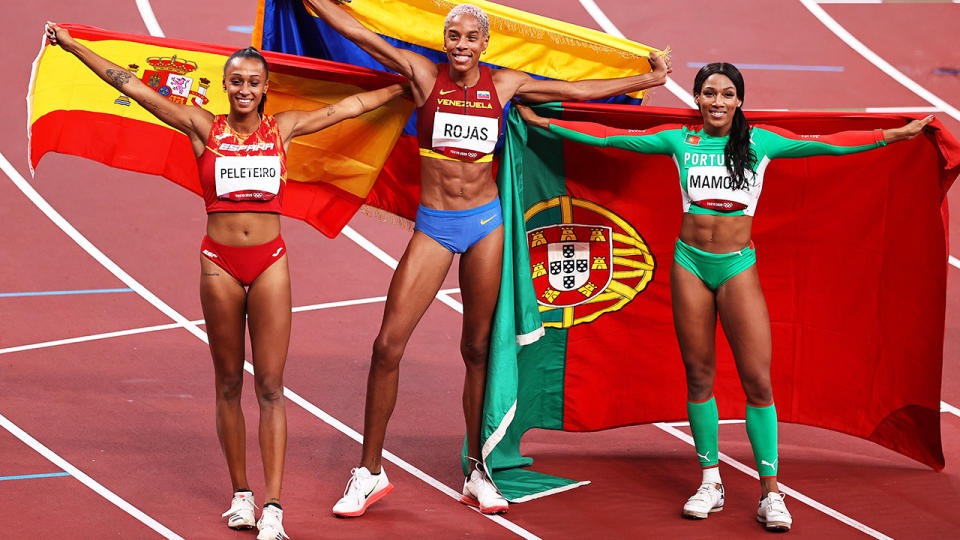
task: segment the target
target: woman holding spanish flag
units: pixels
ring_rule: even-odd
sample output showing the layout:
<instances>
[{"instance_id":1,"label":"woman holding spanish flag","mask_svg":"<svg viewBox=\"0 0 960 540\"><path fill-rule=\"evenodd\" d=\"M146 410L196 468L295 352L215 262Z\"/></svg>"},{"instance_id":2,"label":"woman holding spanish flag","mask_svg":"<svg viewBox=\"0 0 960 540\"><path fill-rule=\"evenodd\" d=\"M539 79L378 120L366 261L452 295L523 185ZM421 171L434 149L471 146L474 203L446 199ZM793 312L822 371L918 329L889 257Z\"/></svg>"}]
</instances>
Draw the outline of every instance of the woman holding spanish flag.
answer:
<instances>
[{"instance_id":1,"label":"woman holding spanish flag","mask_svg":"<svg viewBox=\"0 0 960 540\"><path fill-rule=\"evenodd\" d=\"M762 189L766 168L771 159L850 154L866 151L916 137L934 117L930 116L893 129L843 132L830 135L799 135L771 126L749 126L741 109L744 95L744 80L738 69L730 63L711 63L701 68L694 79L693 96L702 117L702 125L663 125L644 130L616 129L593 123L542 118L523 104L517 107L525 122L560 136L587 145L619 148L639 153L671 155L678 167L684 212L670 275L674 324L686 373L688 418L702 472L702 484L683 506L683 516L700 520L724 508L725 496L719 472L718 411L714 395L716 321L718 316L730 345L746 398L746 427L760 479L761 494L756 517L768 530L787 531L793 523L777 484L778 464L777 417L770 374L772 350L770 321L757 270L755 248L751 238L753 217Z\"/></svg>"},{"instance_id":2,"label":"woman holding spanish flag","mask_svg":"<svg viewBox=\"0 0 960 540\"><path fill-rule=\"evenodd\" d=\"M361 24L332 0L306 0L316 15L383 65L409 79L418 114L417 129L421 160L421 198L414 232L390 284L381 329L375 341L367 384L363 448L359 466L353 470L343 496L332 509L336 516L361 516L368 507L393 489L380 463L386 428L396 402L400 362L409 337L439 289L456 253L460 253L459 276L464 311L460 350L466 369L463 397L468 456L472 464L459 501L478 507L484 513L504 513L509 505L488 476L482 462L480 435L490 334L499 289L504 235L500 202L492 171L492 154L499 136L503 106L514 97L536 102L592 100L632 92L663 84L670 67L654 51L650 55L651 72L624 78L570 82L539 80L513 69L493 69L479 64L490 39L488 15L472 4L459 4L446 15L442 36L447 62L440 64L412 51L397 48Z\"/></svg>"},{"instance_id":3,"label":"woman holding spanish flag","mask_svg":"<svg viewBox=\"0 0 960 540\"><path fill-rule=\"evenodd\" d=\"M356 94L328 107L310 111L283 111L271 116L263 113L269 85L269 69L266 59L253 47L234 52L224 65L223 84L229 103L229 114L215 115L199 107L172 103L121 67L100 56L72 38L68 30L48 22L45 32L49 42L73 54L98 76L131 98L160 120L188 136L196 156L208 218L200 256L200 296L215 373L217 433L226 458L234 493L230 509L222 515L231 529L259 528L259 540L281 540L286 537L282 524L280 497L286 445L286 418L283 394L283 376L291 325L291 293L286 248L280 233L280 214L286 179L286 154L291 138L312 133L375 109L405 91L401 84ZM255 504L246 477L245 428L240 402L244 367L245 321L250 330L256 394L259 404L259 437L267 493L260 519L255 521Z\"/></svg>"}]
</instances>

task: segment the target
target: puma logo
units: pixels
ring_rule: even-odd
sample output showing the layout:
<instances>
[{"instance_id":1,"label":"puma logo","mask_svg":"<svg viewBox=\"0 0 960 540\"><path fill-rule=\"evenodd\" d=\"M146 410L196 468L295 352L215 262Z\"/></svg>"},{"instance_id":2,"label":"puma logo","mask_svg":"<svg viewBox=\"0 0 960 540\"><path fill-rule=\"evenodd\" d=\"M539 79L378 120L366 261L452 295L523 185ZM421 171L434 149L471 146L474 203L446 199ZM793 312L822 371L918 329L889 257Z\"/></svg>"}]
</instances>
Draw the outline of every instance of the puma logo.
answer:
<instances>
[{"instance_id":1,"label":"puma logo","mask_svg":"<svg viewBox=\"0 0 960 540\"><path fill-rule=\"evenodd\" d=\"M451 89L453 90L441 90L437 93L441 96L443 96L453 92L454 92L458 91L455 89Z\"/></svg>"},{"instance_id":2,"label":"puma logo","mask_svg":"<svg viewBox=\"0 0 960 540\"><path fill-rule=\"evenodd\" d=\"M765 460L761 460L761 465L765 465L775 470L776 468L776 464L779 458L776 458L772 463L768 462Z\"/></svg>"},{"instance_id":3,"label":"puma logo","mask_svg":"<svg viewBox=\"0 0 960 540\"><path fill-rule=\"evenodd\" d=\"M281 247L270 257L276 257L282 252L284 248L282 247Z\"/></svg>"},{"instance_id":4,"label":"puma logo","mask_svg":"<svg viewBox=\"0 0 960 540\"><path fill-rule=\"evenodd\" d=\"M706 453L702 455L698 453L697 454L699 458L703 461L710 461L709 456L710 451L707 451Z\"/></svg>"}]
</instances>

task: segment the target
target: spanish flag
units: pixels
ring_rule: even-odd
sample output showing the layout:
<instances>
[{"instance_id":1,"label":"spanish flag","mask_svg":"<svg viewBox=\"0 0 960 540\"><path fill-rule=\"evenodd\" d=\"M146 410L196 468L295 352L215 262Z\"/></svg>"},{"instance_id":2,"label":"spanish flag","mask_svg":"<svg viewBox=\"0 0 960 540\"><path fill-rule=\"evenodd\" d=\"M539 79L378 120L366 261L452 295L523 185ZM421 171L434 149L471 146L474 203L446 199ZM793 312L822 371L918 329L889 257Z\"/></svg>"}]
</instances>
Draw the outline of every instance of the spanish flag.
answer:
<instances>
[{"instance_id":1,"label":"spanish flag","mask_svg":"<svg viewBox=\"0 0 960 540\"><path fill-rule=\"evenodd\" d=\"M45 43L34 63L28 98L30 164L32 168L50 151L86 157L117 168L160 175L196 193L201 194L195 158L188 137L165 124L109 84L105 83L70 53ZM411 101L397 98L384 107L291 142L288 157L288 183L282 213L303 220L333 238L364 202L413 108ZM217 115L229 111L226 95L222 88L223 66L234 49L217 45L116 33L80 25L64 25L73 37L98 54L125 68L172 102L201 107ZM318 109L355 93L403 81L400 77L359 67L265 51L270 71L270 90L265 112Z\"/></svg>"},{"instance_id":2,"label":"spanish flag","mask_svg":"<svg viewBox=\"0 0 960 540\"><path fill-rule=\"evenodd\" d=\"M487 13L490 21L490 42L482 63L495 69L510 68L525 72L538 79L568 80L615 78L650 72L649 53L657 49L590 29L536 15L483 0L470 0ZM379 70L386 68L314 15L301 0L259 0L260 14L254 31L253 44L265 49L316 58L321 58ZM439 63L448 61L442 49L444 20L449 10L463 1L431 0L380 0L354 2L341 6L362 24L398 48L413 51ZM416 139L415 118L411 118L368 199L368 203L409 219L415 218L419 193L419 158ZM600 100L604 102L639 105L643 92Z\"/></svg>"}]
</instances>

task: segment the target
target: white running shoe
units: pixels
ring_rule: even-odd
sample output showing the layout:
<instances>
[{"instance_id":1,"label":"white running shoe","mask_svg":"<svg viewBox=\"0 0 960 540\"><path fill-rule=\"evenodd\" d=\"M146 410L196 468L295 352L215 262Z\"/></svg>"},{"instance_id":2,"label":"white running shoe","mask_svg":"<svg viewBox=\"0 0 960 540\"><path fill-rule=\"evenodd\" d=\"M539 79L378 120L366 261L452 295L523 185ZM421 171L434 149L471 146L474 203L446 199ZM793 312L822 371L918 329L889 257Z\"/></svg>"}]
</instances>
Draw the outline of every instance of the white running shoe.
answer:
<instances>
[{"instance_id":1,"label":"white running shoe","mask_svg":"<svg viewBox=\"0 0 960 540\"><path fill-rule=\"evenodd\" d=\"M469 477L465 481L460 502L471 506L478 507L483 514L490 514L507 513L509 503L502 495L478 463L471 472Z\"/></svg>"},{"instance_id":2,"label":"white running shoe","mask_svg":"<svg viewBox=\"0 0 960 540\"><path fill-rule=\"evenodd\" d=\"M234 493L230 508L222 514L222 517L228 517L227 526L233 529L252 529L255 525L255 507L253 493L248 491L239 491Z\"/></svg>"},{"instance_id":3,"label":"white running shoe","mask_svg":"<svg viewBox=\"0 0 960 540\"><path fill-rule=\"evenodd\" d=\"M698 489L696 493L687 500L683 507L682 513L684 517L695 519L706 519L710 513L722 511L725 501L723 484L711 483L704 483Z\"/></svg>"},{"instance_id":4,"label":"white running shoe","mask_svg":"<svg viewBox=\"0 0 960 540\"><path fill-rule=\"evenodd\" d=\"M760 501L757 516L757 520L765 525L768 530L785 531L789 531L792 524L792 517L786 507L783 494L774 492L770 492L765 498Z\"/></svg>"},{"instance_id":5,"label":"white running shoe","mask_svg":"<svg viewBox=\"0 0 960 540\"><path fill-rule=\"evenodd\" d=\"M393 490L393 486L388 479L383 467L378 475L372 475L366 467L351 469L351 477L345 489L343 497L333 506L333 513L340 517L355 517L363 515L368 507L388 494Z\"/></svg>"},{"instance_id":6,"label":"white running shoe","mask_svg":"<svg viewBox=\"0 0 960 540\"><path fill-rule=\"evenodd\" d=\"M283 510L277 507L271 505L264 507L261 517L257 524L259 532L256 540L283 540L288 537L284 531L282 524Z\"/></svg>"}]
</instances>

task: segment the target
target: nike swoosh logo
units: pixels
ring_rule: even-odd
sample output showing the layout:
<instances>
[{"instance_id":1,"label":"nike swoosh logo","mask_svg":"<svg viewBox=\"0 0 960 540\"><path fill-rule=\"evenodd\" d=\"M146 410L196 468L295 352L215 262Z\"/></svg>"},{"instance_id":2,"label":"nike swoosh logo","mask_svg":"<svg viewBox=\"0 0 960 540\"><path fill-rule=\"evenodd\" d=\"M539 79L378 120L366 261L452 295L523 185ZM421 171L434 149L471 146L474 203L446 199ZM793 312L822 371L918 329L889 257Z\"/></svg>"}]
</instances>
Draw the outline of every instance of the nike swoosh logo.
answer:
<instances>
[{"instance_id":1,"label":"nike swoosh logo","mask_svg":"<svg viewBox=\"0 0 960 540\"><path fill-rule=\"evenodd\" d=\"M455 89L452 90L441 90L438 92L440 96L446 95L450 93L458 91Z\"/></svg>"},{"instance_id":2,"label":"nike swoosh logo","mask_svg":"<svg viewBox=\"0 0 960 540\"><path fill-rule=\"evenodd\" d=\"M492 217L488 218L485 220L482 219L480 223L482 225L484 225L495 218L497 216L490 216Z\"/></svg>"},{"instance_id":3,"label":"nike swoosh logo","mask_svg":"<svg viewBox=\"0 0 960 540\"><path fill-rule=\"evenodd\" d=\"M378 482L374 484L370 491L365 494L365 498L369 497L376 488L379 482Z\"/></svg>"},{"instance_id":4,"label":"nike swoosh logo","mask_svg":"<svg viewBox=\"0 0 960 540\"><path fill-rule=\"evenodd\" d=\"M272 257L276 257L282 252L284 248L282 247L280 247L272 256Z\"/></svg>"}]
</instances>

